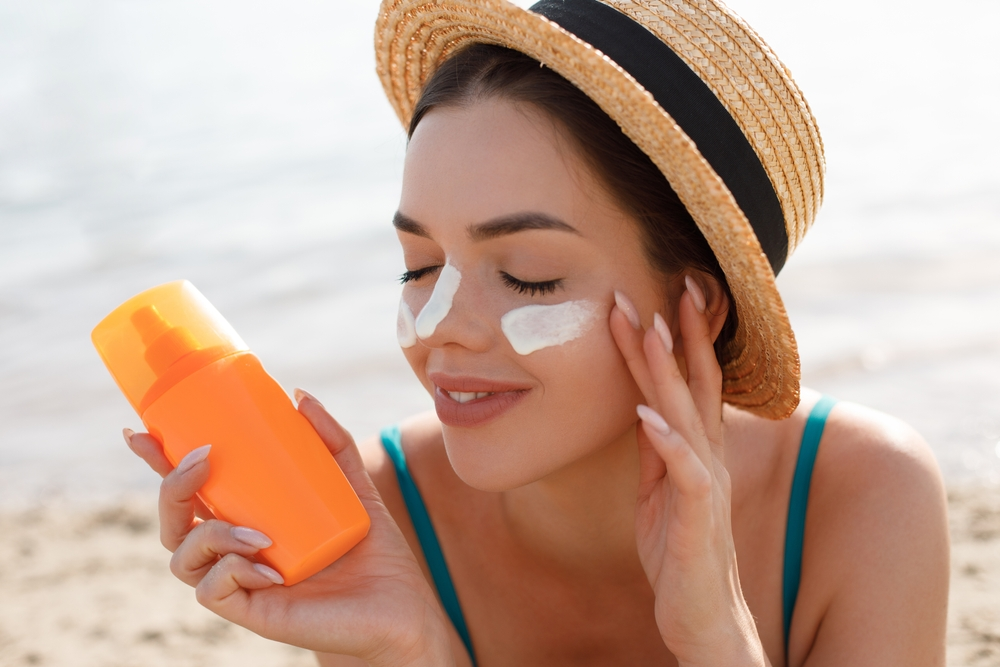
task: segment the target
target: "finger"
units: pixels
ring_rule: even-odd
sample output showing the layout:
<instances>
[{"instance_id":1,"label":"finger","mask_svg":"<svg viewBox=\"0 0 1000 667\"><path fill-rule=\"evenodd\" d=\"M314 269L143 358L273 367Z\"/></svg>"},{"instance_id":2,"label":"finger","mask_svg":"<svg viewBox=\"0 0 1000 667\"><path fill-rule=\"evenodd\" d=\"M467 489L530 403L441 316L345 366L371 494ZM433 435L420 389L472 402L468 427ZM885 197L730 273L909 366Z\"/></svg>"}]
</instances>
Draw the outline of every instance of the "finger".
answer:
<instances>
[{"instance_id":1,"label":"finger","mask_svg":"<svg viewBox=\"0 0 1000 667\"><path fill-rule=\"evenodd\" d=\"M189 533L199 522L196 518L195 511L196 492L207 482L210 467L207 459L212 445L206 445L190 452L179 462L177 467L163 478L159 497L160 541L169 551L175 551Z\"/></svg>"},{"instance_id":2,"label":"finger","mask_svg":"<svg viewBox=\"0 0 1000 667\"><path fill-rule=\"evenodd\" d=\"M648 496L656 485L662 482L667 473L666 465L661 455L657 452L640 423L637 426L636 432L639 458L639 499Z\"/></svg>"},{"instance_id":3,"label":"finger","mask_svg":"<svg viewBox=\"0 0 1000 667\"><path fill-rule=\"evenodd\" d=\"M159 441L148 433L136 433L129 429L124 429L123 434L127 444L132 451L141 458L156 472L163 478L172 471L174 467L167 458Z\"/></svg>"},{"instance_id":4,"label":"finger","mask_svg":"<svg viewBox=\"0 0 1000 667\"><path fill-rule=\"evenodd\" d=\"M253 563L238 554L230 553L219 560L200 581L196 588L196 598L200 604L226 619L238 622L247 616L250 599L249 591L264 589L283 582L282 576L269 567L259 563Z\"/></svg>"},{"instance_id":5,"label":"finger","mask_svg":"<svg viewBox=\"0 0 1000 667\"><path fill-rule=\"evenodd\" d=\"M177 548L170 561L170 570L177 578L191 586L196 586L214 565L228 553L235 553L245 557L251 557L260 550L271 546L271 540L265 535L251 528L237 527L223 521L211 520L197 525Z\"/></svg>"},{"instance_id":6,"label":"finger","mask_svg":"<svg viewBox=\"0 0 1000 667\"><path fill-rule=\"evenodd\" d=\"M362 500L378 500L379 496L368 474L361 456L352 436L331 416L317 399L304 390L296 389L295 394L299 410L311 424L332 454L351 485Z\"/></svg>"},{"instance_id":7,"label":"finger","mask_svg":"<svg viewBox=\"0 0 1000 667\"><path fill-rule=\"evenodd\" d=\"M685 378L681 373L672 350L673 343L670 332L661 316L654 314L654 326L647 330L643 343L643 348L649 363L658 400L654 407L665 419L695 450L706 466L710 463L712 452L699 414L695 405Z\"/></svg>"},{"instance_id":8,"label":"finger","mask_svg":"<svg viewBox=\"0 0 1000 667\"><path fill-rule=\"evenodd\" d=\"M712 489L712 476L704 463L687 441L675 430L670 428L662 416L648 406L640 405L637 410L643 430L655 450L663 459L671 482L681 494L693 499L700 500L710 497Z\"/></svg>"},{"instance_id":9,"label":"finger","mask_svg":"<svg viewBox=\"0 0 1000 667\"><path fill-rule=\"evenodd\" d=\"M708 433L710 442L719 442L722 414L722 371L716 356L708 318L705 312L706 306L704 292L695 279L689 275L684 277L687 289L680 299L679 310L679 322L684 348L684 354L688 375L688 384L692 397Z\"/></svg>"},{"instance_id":10,"label":"finger","mask_svg":"<svg viewBox=\"0 0 1000 667\"><path fill-rule=\"evenodd\" d=\"M156 472L163 478L172 471L173 467L165 455L162 445L151 435L147 433L137 433L125 427L123 434L126 442L130 449L139 456ZM204 520L214 518L214 514L197 495L194 500L196 516Z\"/></svg>"},{"instance_id":11,"label":"finger","mask_svg":"<svg viewBox=\"0 0 1000 667\"><path fill-rule=\"evenodd\" d=\"M612 308L609 323L612 334L635 381L647 402L656 403L655 389L649 367L643 351L643 333L635 307L625 294L615 291L616 306Z\"/></svg>"}]
</instances>

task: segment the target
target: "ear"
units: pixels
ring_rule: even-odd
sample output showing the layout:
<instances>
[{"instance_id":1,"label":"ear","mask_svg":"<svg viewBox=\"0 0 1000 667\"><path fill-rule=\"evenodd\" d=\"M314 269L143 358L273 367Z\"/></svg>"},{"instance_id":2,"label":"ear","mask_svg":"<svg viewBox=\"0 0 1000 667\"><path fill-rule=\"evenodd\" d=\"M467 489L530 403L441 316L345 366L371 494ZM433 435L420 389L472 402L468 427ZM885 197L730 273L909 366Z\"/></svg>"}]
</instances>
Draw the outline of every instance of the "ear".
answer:
<instances>
[{"instance_id":1,"label":"ear","mask_svg":"<svg viewBox=\"0 0 1000 667\"><path fill-rule=\"evenodd\" d=\"M730 305L729 300L724 289L717 279L707 274L692 271L691 275L702 289L706 299L706 315L709 320L710 333L713 342L717 340L726 321Z\"/></svg>"}]
</instances>

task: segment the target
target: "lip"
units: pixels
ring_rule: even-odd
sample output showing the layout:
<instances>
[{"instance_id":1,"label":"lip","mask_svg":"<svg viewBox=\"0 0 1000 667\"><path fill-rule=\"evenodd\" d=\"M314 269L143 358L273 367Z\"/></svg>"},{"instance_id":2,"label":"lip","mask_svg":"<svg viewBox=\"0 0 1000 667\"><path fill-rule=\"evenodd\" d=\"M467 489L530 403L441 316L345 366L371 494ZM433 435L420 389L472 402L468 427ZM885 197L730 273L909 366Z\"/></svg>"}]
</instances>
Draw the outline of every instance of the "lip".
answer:
<instances>
[{"instance_id":1,"label":"lip","mask_svg":"<svg viewBox=\"0 0 1000 667\"><path fill-rule=\"evenodd\" d=\"M435 386L434 397L436 413L443 424L454 427L470 428L482 426L498 418L522 401L532 389L522 384L468 376L451 376L440 373L432 373L427 376ZM450 392L490 392L492 395L464 403L460 403L447 394Z\"/></svg>"}]
</instances>

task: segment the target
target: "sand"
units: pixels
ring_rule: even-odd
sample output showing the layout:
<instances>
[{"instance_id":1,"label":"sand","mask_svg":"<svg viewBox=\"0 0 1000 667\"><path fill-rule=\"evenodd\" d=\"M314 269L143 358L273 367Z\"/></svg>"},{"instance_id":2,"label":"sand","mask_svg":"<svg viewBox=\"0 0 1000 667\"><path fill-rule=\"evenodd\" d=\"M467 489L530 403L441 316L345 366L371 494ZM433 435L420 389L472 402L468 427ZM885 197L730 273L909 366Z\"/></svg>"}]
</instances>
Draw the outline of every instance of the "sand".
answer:
<instances>
[{"instance_id":1,"label":"sand","mask_svg":"<svg viewBox=\"0 0 1000 667\"><path fill-rule=\"evenodd\" d=\"M220 618L198 605L191 589L172 577L168 570L168 552L159 544L154 502L146 499L84 512L63 507L0 513L0 654L0 666L55 665L62 667L252 666L301 667L316 665L310 652L266 640Z\"/></svg>"},{"instance_id":2,"label":"sand","mask_svg":"<svg viewBox=\"0 0 1000 667\"><path fill-rule=\"evenodd\" d=\"M949 511L952 540L952 566L948 637L949 665L989 666L1000 665L1000 488L953 488L949 493Z\"/></svg>"},{"instance_id":3,"label":"sand","mask_svg":"<svg viewBox=\"0 0 1000 667\"><path fill-rule=\"evenodd\" d=\"M167 567L168 554L158 541L154 503L147 497L87 511L58 506L0 513L0 665L57 665L61 667L178 666L304 667L315 664L309 652L263 639L210 613L195 602L191 589L171 577ZM949 613L949 666L1000 666L1000 487L967 487L951 489L949 500L953 545L951 599Z\"/></svg>"}]
</instances>

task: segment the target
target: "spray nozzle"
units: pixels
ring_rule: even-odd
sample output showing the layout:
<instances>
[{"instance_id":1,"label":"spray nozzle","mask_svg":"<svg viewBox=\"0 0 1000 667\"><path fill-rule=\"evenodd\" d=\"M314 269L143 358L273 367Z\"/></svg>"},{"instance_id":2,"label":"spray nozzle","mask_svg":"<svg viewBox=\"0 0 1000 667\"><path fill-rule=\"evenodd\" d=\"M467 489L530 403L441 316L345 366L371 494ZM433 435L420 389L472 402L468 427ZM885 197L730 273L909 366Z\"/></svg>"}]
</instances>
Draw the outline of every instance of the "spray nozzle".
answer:
<instances>
[{"instance_id":1,"label":"spray nozzle","mask_svg":"<svg viewBox=\"0 0 1000 667\"><path fill-rule=\"evenodd\" d=\"M187 328L180 326L172 326L164 319L155 305L146 305L133 312L130 318L146 347L144 358L157 376L161 375L171 366L183 357L201 347Z\"/></svg>"}]
</instances>

